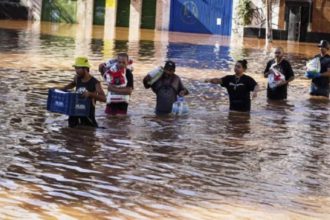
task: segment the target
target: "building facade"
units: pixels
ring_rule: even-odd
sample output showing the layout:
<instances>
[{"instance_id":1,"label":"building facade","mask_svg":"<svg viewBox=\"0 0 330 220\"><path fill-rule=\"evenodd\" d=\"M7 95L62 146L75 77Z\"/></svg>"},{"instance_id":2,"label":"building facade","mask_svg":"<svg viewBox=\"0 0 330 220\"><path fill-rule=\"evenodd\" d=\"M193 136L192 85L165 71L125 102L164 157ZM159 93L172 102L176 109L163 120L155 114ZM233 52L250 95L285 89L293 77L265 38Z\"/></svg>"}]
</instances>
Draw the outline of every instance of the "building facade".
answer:
<instances>
[{"instance_id":1,"label":"building facade","mask_svg":"<svg viewBox=\"0 0 330 220\"><path fill-rule=\"evenodd\" d=\"M84 23L90 25L104 25L106 30L111 30L116 27L127 27L138 32L141 28L145 29L168 30L178 32L184 32L210 34L214 34L228 36L235 34L247 37L254 37L265 38L265 16L263 2L262 0L251 0L252 7L256 9L252 20L252 24L244 27L239 24L237 14L237 7L240 0L121 0L18 0L14 1L0 0L0 18L5 18L1 14L2 10L4 15L13 15L9 18L20 19L25 18L53 22L76 23ZM330 0L273 0L272 13L273 33L274 39L298 41L318 41L321 39L326 39L330 37Z\"/></svg>"},{"instance_id":2,"label":"building facade","mask_svg":"<svg viewBox=\"0 0 330 220\"><path fill-rule=\"evenodd\" d=\"M273 4L272 17L274 39L295 41L308 42L316 42L322 39L330 39L330 0L278 0ZM244 27L243 36L248 37L256 37L265 38L265 16L262 10L257 10L256 14L255 14L251 25ZM256 8L262 4L260 0L253 0L253 7Z\"/></svg>"},{"instance_id":3,"label":"building facade","mask_svg":"<svg viewBox=\"0 0 330 220\"><path fill-rule=\"evenodd\" d=\"M233 4L235 0L206 0L202 1L198 0L74 0L25 0L26 4L31 11L37 4L40 9L38 16L34 9L33 18L53 22L78 23L85 20L86 15L90 20L89 22L95 25L104 25L111 26L149 29L166 30L181 32L227 35L231 35L232 23Z\"/></svg>"}]
</instances>

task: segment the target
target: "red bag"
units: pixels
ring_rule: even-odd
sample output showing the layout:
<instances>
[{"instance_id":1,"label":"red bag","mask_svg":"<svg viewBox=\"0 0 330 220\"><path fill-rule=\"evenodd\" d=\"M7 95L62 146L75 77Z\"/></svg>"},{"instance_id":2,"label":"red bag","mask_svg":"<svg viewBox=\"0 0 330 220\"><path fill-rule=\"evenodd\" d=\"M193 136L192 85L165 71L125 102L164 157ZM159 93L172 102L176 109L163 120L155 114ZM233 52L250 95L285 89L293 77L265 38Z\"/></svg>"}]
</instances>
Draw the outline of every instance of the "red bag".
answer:
<instances>
[{"instance_id":1,"label":"red bag","mask_svg":"<svg viewBox=\"0 0 330 220\"><path fill-rule=\"evenodd\" d=\"M113 71L109 70L107 73L108 77L109 75L110 81L109 83L112 85L117 85L117 86L125 84L125 80L124 71L126 69L120 69L122 70Z\"/></svg>"}]
</instances>

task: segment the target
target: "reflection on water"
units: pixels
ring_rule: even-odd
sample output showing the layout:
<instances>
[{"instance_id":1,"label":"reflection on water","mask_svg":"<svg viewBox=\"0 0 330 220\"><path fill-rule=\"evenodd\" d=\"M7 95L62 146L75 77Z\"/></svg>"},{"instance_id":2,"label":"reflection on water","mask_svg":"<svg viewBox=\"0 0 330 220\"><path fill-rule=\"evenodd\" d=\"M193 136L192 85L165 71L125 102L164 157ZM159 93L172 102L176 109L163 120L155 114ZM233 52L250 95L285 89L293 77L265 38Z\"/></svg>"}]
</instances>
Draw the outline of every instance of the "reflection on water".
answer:
<instances>
[{"instance_id":1,"label":"reflection on water","mask_svg":"<svg viewBox=\"0 0 330 220\"><path fill-rule=\"evenodd\" d=\"M169 43L168 48L168 52L167 57L172 60L176 62L179 66L184 67L199 69L203 70L204 69L210 69L229 70L229 63L232 59L229 53L229 46L209 45L197 45L191 44L173 43Z\"/></svg>"},{"instance_id":2,"label":"reflection on water","mask_svg":"<svg viewBox=\"0 0 330 220\"><path fill-rule=\"evenodd\" d=\"M218 86L202 83L204 78L220 76L231 71L233 60L244 57L250 61L249 73L260 82L261 86L265 90L266 82L261 75L265 63L270 57L270 52L264 52L264 42L248 39L241 42L214 36L141 32L141 39L128 41L128 30L118 28L115 40L102 40L103 34L99 27L94 27L92 36L76 36L72 30L79 31L77 26L68 26L1 21L0 70L0 144L0 219L51 219L55 217L61 219L268 219L330 219L330 197L329 101L308 100L308 81L299 75L289 89L289 99L286 103L266 102L264 90L254 102L252 114L228 112L228 97L225 91ZM103 112L105 105L97 105L97 121L106 129L66 129L66 116L48 113L45 109L48 88L65 84L74 76L71 67L74 56L87 53L94 65L94 75L99 76L95 70L98 63L120 51L128 51L134 60L135 89L127 118L107 118ZM174 59L178 64L178 71L193 95L187 98L192 113L185 117L157 117L153 114L155 98L151 91L144 90L141 82L142 77L150 70L167 59ZM318 50L312 45L275 42L285 47L297 73L304 64L305 60Z\"/></svg>"}]
</instances>

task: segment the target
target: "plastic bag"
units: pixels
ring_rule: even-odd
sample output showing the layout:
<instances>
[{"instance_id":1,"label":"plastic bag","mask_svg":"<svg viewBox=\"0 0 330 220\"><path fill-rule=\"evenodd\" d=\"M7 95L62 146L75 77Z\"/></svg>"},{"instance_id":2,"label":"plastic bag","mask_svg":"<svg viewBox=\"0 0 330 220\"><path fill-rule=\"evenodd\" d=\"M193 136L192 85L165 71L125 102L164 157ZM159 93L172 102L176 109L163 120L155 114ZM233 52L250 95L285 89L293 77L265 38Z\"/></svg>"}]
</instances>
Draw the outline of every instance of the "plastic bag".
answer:
<instances>
[{"instance_id":1,"label":"plastic bag","mask_svg":"<svg viewBox=\"0 0 330 220\"><path fill-rule=\"evenodd\" d=\"M307 62L306 67L307 70L306 71L305 76L308 78L312 79L320 76L321 65L320 60L318 57L316 58L315 58Z\"/></svg>"},{"instance_id":2,"label":"plastic bag","mask_svg":"<svg viewBox=\"0 0 330 220\"><path fill-rule=\"evenodd\" d=\"M173 102L172 110L172 114L175 115L185 115L189 113L189 108L187 103L184 98L185 97L178 97L177 101L174 104Z\"/></svg>"},{"instance_id":3,"label":"plastic bag","mask_svg":"<svg viewBox=\"0 0 330 220\"><path fill-rule=\"evenodd\" d=\"M285 76L277 69L273 67L271 67L270 72L270 74L268 76L268 84L269 88L274 89L280 85L281 83L285 82Z\"/></svg>"},{"instance_id":4,"label":"plastic bag","mask_svg":"<svg viewBox=\"0 0 330 220\"><path fill-rule=\"evenodd\" d=\"M127 83L127 81L125 75L126 69L117 70L116 72L111 72L111 70L114 71L117 69L110 69L105 75L105 79L108 85L112 85L118 87L118 88L125 87L126 87ZM114 103L123 103L121 102L129 103L129 100L130 96L128 95L123 95L108 91L107 98L107 104Z\"/></svg>"},{"instance_id":5,"label":"plastic bag","mask_svg":"<svg viewBox=\"0 0 330 220\"><path fill-rule=\"evenodd\" d=\"M106 100L107 104L114 103L129 103L130 97L129 95L122 95L112 92L109 91L107 94Z\"/></svg>"},{"instance_id":6,"label":"plastic bag","mask_svg":"<svg viewBox=\"0 0 330 220\"><path fill-rule=\"evenodd\" d=\"M106 71L108 71L108 70L116 68L117 64L117 59L115 58L108 60L105 64ZM129 59L128 64L126 68L132 71L132 73L134 69L133 68L133 60L131 59Z\"/></svg>"},{"instance_id":7,"label":"plastic bag","mask_svg":"<svg viewBox=\"0 0 330 220\"><path fill-rule=\"evenodd\" d=\"M108 84L108 85L112 85L118 87L118 88L125 87L126 87L127 83L126 77L124 76L124 72L126 72L126 69L123 69L116 72L112 72L110 71L106 73L105 78L105 79ZM128 95L123 95L108 91L107 98L107 104L114 103L123 103L121 102L129 103L130 96Z\"/></svg>"},{"instance_id":8,"label":"plastic bag","mask_svg":"<svg viewBox=\"0 0 330 220\"><path fill-rule=\"evenodd\" d=\"M115 62L109 69L104 76L104 78L108 85L112 85L118 87L118 88L125 87L126 87L127 83L127 80L125 75L126 71L126 69L125 68L121 69L119 69ZM108 91L107 98L107 104L114 103L129 103L130 96L128 95L123 95Z\"/></svg>"},{"instance_id":9,"label":"plastic bag","mask_svg":"<svg viewBox=\"0 0 330 220\"><path fill-rule=\"evenodd\" d=\"M126 86L126 82L125 75L126 69L122 69L120 70L116 69L112 69L108 71L104 76L105 81L109 84L117 86Z\"/></svg>"},{"instance_id":10,"label":"plastic bag","mask_svg":"<svg viewBox=\"0 0 330 220\"><path fill-rule=\"evenodd\" d=\"M154 84L163 74L163 67L157 67L157 68L149 72L148 74L151 78L151 80L147 83L150 85Z\"/></svg>"}]
</instances>

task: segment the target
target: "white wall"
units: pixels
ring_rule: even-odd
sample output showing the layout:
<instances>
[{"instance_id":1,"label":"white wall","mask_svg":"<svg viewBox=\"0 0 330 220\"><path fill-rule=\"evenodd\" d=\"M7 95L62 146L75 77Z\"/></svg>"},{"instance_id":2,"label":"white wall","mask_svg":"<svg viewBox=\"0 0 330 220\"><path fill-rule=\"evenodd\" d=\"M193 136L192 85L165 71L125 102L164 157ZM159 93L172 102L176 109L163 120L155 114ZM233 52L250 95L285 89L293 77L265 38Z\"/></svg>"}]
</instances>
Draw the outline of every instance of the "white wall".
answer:
<instances>
[{"instance_id":1,"label":"white wall","mask_svg":"<svg viewBox=\"0 0 330 220\"><path fill-rule=\"evenodd\" d=\"M156 29L159 30L169 30L170 20L170 16L171 0L157 0L156 17Z\"/></svg>"},{"instance_id":2,"label":"white wall","mask_svg":"<svg viewBox=\"0 0 330 220\"><path fill-rule=\"evenodd\" d=\"M242 36L243 34L243 26L239 24L239 19L237 15L237 9L239 1L240 0L233 0L233 4L232 17L232 36L235 35Z\"/></svg>"}]
</instances>

